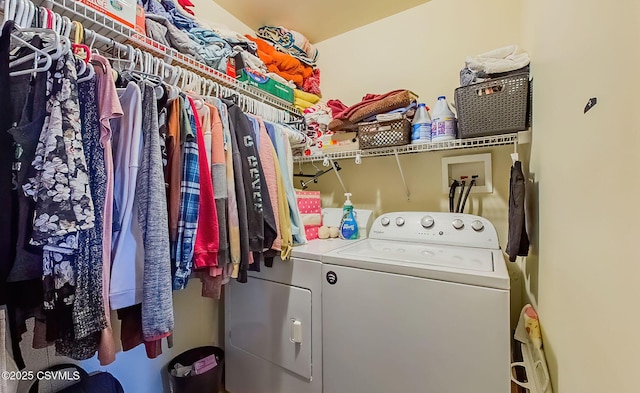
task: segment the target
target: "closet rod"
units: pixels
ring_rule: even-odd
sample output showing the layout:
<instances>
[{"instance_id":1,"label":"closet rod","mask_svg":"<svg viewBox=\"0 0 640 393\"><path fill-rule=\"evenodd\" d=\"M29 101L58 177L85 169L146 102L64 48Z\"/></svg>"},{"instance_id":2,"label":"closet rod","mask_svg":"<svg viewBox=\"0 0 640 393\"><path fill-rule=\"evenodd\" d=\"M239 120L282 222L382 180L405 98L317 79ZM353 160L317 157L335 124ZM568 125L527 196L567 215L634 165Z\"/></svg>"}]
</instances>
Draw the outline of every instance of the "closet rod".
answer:
<instances>
[{"instance_id":1,"label":"closet rod","mask_svg":"<svg viewBox=\"0 0 640 393\"><path fill-rule=\"evenodd\" d=\"M116 49L120 51L127 51L128 47L125 45L112 39L99 34L92 30L88 29L84 29L84 33L87 38L92 40L88 42L95 41L101 43L105 45L109 45Z\"/></svg>"}]
</instances>

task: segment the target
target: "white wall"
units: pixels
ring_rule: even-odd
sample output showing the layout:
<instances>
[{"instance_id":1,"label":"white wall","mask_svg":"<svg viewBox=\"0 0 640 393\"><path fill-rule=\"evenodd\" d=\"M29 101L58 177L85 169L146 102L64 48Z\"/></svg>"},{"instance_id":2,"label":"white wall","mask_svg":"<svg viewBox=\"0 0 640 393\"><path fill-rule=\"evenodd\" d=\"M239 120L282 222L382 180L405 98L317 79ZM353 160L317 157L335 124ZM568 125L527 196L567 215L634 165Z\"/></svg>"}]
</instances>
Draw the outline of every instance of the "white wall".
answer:
<instances>
[{"instance_id":1,"label":"white wall","mask_svg":"<svg viewBox=\"0 0 640 393\"><path fill-rule=\"evenodd\" d=\"M405 88L417 93L427 104L432 105L439 95L446 95L448 99L452 99L454 90L459 84L459 71L464 65L465 57L510 44L518 44L521 40L521 1L501 0L476 1L470 0L432 0L424 4L316 44L319 51L319 67L321 71L321 86L324 98L340 98L347 106L356 103L367 93L383 93L391 90Z\"/></svg>"},{"instance_id":2,"label":"white wall","mask_svg":"<svg viewBox=\"0 0 640 393\"><path fill-rule=\"evenodd\" d=\"M191 0L195 7L191 9L193 10L197 19L204 24L210 27L221 24L226 26L232 30L244 34L250 34L255 35L254 31L249 27L212 0Z\"/></svg>"},{"instance_id":3,"label":"white wall","mask_svg":"<svg viewBox=\"0 0 640 393\"><path fill-rule=\"evenodd\" d=\"M640 83L631 73L640 59L639 33L640 19L640 2L629 0L610 2L567 0L562 2L547 0L525 0L527 18L526 35L532 44L534 85L534 126L531 166L538 195L538 256L525 269L533 278L531 294L537 297L546 350L556 393L633 393L639 391L636 375L640 369L640 343L635 337L640 320L637 310L640 290L636 280L640 275L638 248L640 214L637 209L640 130L637 113L640 103L637 93ZM583 109L589 97L598 97L598 105L584 115Z\"/></svg>"}]
</instances>

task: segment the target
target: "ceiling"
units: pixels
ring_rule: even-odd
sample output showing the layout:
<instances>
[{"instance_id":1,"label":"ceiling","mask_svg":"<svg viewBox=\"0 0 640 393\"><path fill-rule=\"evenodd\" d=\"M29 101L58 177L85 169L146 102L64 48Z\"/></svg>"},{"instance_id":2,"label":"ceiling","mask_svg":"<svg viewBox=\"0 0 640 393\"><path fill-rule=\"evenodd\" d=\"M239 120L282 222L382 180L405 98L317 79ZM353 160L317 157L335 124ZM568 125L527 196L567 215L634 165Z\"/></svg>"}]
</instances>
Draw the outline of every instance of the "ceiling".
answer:
<instances>
[{"instance_id":1,"label":"ceiling","mask_svg":"<svg viewBox=\"0 0 640 393\"><path fill-rule=\"evenodd\" d=\"M319 42L419 5L428 2L429 0L289 0L213 0L219 5L254 30L266 25L282 26L290 30L294 30L303 34L313 43Z\"/></svg>"}]
</instances>

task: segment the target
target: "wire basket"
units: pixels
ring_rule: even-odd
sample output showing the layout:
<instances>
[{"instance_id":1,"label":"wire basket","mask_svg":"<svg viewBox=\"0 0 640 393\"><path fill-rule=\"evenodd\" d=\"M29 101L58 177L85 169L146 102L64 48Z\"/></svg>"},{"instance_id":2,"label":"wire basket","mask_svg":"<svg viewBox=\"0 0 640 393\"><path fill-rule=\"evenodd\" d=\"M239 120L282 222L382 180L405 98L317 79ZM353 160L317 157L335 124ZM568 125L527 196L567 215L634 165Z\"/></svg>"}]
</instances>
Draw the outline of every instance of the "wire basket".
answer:
<instances>
[{"instance_id":1,"label":"wire basket","mask_svg":"<svg viewBox=\"0 0 640 393\"><path fill-rule=\"evenodd\" d=\"M460 138L467 138L487 136L524 130L528 127L529 89L529 73L520 73L458 88L455 91L455 101L458 114L458 128Z\"/></svg>"},{"instance_id":2,"label":"wire basket","mask_svg":"<svg viewBox=\"0 0 640 393\"><path fill-rule=\"evenodd\" d=\"M358 123L358 136L360 149L366 149L405 145L410 143L411 131L411 123L405 118L395 120L375 122Z\"/></svg>"}]
</instances>

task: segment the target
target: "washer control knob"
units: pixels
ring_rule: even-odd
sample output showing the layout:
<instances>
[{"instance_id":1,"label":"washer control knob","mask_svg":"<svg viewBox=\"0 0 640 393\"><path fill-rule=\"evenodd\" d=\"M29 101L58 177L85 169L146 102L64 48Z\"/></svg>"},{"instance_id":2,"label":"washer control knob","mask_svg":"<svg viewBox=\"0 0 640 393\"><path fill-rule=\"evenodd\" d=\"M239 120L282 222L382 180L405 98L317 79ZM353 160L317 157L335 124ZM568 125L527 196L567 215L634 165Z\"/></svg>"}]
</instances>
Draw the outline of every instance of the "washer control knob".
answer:
<instances>
[{"instance_id":1,"label":"washer control knob","mask_svg":"<svg viewBox=\"0 0 640 393\"><path fill-rule=\"evenodd\" d=\"M420 222L423 228L431 228L434 224L434 219L430 216L423 216Z\"/></svg>"},{"instance_id":2,"label":"washer control knob","mask_svg":"<svg viewBox=\"0 0 640 393\"><path fill-rule=\"evenodd\" d=\"M484 226L484 224L479 220L473 220L471 224L472 229L477 232L483 230Z\"/></svg>"},{"instance_id":3,"label":"washer control knob","mask_svg":"<svg viewBox=\"0 0 640 393\"><path fill-rule=\"evenodd\" d=\"M455 229L459 230L463 228L464 227L464 223L461 218L460 220L459 218L453 220L452 225Z\"/></svg>"},{"instance_id":4,"label":"washer control knob","mask_svg":"<svg viewBox=\"0 0 640 393\"><path fill-rule=\"evenodd\" d=\"M390 219L387 217L382 217L381 222L382 225L386 227L387 226L390 224Z\"/></svg>"},{"instance_id":5,"label":"washer control knob","mask_svg":"<svg viewBox=\"0 0 640 393\"><path fill-rule=\"evenodd\" d=\"M403 226L405 223L405 219L401 217L397 217L395 221L396 225L399 226Z\"/></svg>"}]
</instances>

